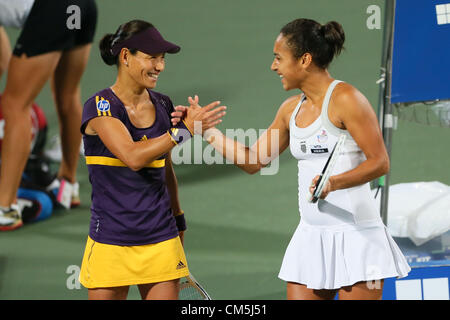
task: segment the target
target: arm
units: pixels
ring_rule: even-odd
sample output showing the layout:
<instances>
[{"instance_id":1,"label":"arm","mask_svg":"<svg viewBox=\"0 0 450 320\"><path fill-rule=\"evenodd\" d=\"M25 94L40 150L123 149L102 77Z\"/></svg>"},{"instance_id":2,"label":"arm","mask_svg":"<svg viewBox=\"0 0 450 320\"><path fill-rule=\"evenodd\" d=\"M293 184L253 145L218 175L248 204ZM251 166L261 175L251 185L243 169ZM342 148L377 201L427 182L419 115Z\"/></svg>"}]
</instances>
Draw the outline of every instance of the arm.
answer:
<instances>
[{"instance_id":1,"label":"arm","mask_svg":"<svg viewBox=\"0 0 450 320\"><path fill-rule=\"evenodd\" d=\"M205 140L210 144L227 159L231 161L241 169L250 174L253 174L259 171L282 153L289 146L289 118L293 109L298 101L298 95L288 99L281 105L272 123L268 128L251 147L246 146L225 136L218 129L214 128L207 130L204 135Z\"/></svg>"},{"instance_id":2,"label":"arm","mask_svg":"<svg viewBox=\"0 0 450 320\"><path fill-rule=\"evenodd\" d=\"M171 150L175 145L169 134L165 134L159 137L146 140L147 141L133 141L132 137L127 129L121 121L115 118L109 117L100 117L90 120L85 133L98 135L107 148L119 159L132 170L137 171L143 168L144 166L160 157Z\"/></svg>"},{"instance_id":3,"label":"arm","mask_svg":"<svg viewBox=\"0 0 450 320\"><path fill-rule=\"evenodd\" d=\"M132 170L136 171L141 169L146 165L167 153L177 144L172 135L168 133L162 135L156 138L149 139L144 141L134 141L125 125L119 119L112 117L95 117L88 122L85 129L85 133L89 135L98 135L107 148L119 159ZM223 114L224 106L212 109L220 104L219 102L213 102L207 106L194 108L188 112L185 120L189 128L193 128L194 122L199 121L202 125L202 131L197 133L201 134L219 122ZM185 134L191 135L186 130Z\"/></svg>"},{"instance_id":4,"label":"arm","mask_svg":"<svg viewBox=\"0 0 450 320\"><path fill-rule=\"evenodd\" d=\"M166 179L167 187L170 198L172 211L176 219L180 237L182 243L184 243L184 232L186 229L184 217L184 213L181 209L179 201L178 192L178 185L176 176L173 168L170 151L166 160L166 167L165 165L166 173Z\"/></svg>"},{"instance_id":5,"label":"arm","mask_svg":"<svg viewBox=\"0 0 450 320\"><path fill-rule=\"evenodd\" d=\"M389 159L375 112L366 97L353 87L345 83L335 96L329 110L330 117L337 120L343 128L347 129L350 134L366 156L366 160L355 168L341 174L330 177L329 183L322 194L321 198L325 198L328 193L335 190L349 188L369 182L385 174L389 171ZM312 187L310 191L314 191ZM313 181L315 182L317 176Z\"/></svg>"}]
</instances>

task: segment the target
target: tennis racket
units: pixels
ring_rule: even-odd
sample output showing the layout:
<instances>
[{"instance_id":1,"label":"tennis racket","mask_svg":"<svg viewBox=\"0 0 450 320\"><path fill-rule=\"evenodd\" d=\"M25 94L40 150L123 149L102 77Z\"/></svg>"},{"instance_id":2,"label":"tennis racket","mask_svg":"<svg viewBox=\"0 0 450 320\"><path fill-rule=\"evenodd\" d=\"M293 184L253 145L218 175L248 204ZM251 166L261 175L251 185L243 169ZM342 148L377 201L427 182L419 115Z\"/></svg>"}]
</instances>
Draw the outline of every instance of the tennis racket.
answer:
<instances>
[{"instance_id":1,"label":"tennis racket","mask_svg":"<svg viewBox=\"0 0 450 320\"><path fill-rule=\"evenodd\" d=\"M186 277L180 278L180 283L179 300L211 300L211 298L206 291L197 281L191 274Z\"/></svg>"},{"instance_id":2,"label":"tennis racket","mask_svg":"<svg viewBox=\"0 0 450 320\"><path fill-rule=\"evenodd\" d=\"M320 176L315 185L314 193L309 197L308 201L312 203L316 203L320 197L323 189L328 181L337 159L344 144L346 138L346 134L341 134L332 151L324 167Z\"/></svg>"}]
</instances>

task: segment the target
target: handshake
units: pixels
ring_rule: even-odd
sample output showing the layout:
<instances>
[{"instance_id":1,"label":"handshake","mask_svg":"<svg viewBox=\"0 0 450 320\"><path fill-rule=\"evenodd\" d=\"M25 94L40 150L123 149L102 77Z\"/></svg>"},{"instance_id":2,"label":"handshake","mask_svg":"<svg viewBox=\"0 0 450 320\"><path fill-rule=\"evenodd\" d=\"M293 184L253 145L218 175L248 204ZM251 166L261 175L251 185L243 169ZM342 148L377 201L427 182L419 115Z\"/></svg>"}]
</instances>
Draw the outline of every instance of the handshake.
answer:
<instances>
[{"instance_id":1,"label":"handshake","mask_svg":"<svg viewBox=\"0 0 450 320\"><path fill-rule=\"evenodd\" d=\"M193 98L188 96L189 107L180 105L175 107L175 111L171 113L171 121L173 126L172 131L173 132L175 128L182 128L184 124L192 135L197 134L203 135L205 131L213 127L222 122L221 118L226 114L226 106L219 106L221 101L215 101L202 108L199 104L199 99L197 95Z\"/></svg>"}]
</instances>

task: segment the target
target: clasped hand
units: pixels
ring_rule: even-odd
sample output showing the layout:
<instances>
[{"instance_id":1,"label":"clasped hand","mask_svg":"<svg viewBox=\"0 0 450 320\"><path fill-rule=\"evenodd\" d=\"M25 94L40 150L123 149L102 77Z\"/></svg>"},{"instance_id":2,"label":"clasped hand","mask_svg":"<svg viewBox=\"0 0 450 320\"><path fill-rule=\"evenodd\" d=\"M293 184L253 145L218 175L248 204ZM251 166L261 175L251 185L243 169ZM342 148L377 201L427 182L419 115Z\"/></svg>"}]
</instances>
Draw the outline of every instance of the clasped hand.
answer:
<instances>
[{"instance_id":1,"label":"clasped hand","mask_svg":"<svg viewBox=\"0 0 450 320\"><path fill-rule=\"evenodd\" d=\"M215 101L202 108L199 104L199 98L197 95L193 98L188 96L189 107L181 105L175 106L175 111L171 113L172 118L171 121L174 126L182 120L184 120L185 124L189 127L194 134L203 134L207 130L222 122L221 118L226 114L226 106L219 106L221 101Z\"/></svg>"}]
</instances>

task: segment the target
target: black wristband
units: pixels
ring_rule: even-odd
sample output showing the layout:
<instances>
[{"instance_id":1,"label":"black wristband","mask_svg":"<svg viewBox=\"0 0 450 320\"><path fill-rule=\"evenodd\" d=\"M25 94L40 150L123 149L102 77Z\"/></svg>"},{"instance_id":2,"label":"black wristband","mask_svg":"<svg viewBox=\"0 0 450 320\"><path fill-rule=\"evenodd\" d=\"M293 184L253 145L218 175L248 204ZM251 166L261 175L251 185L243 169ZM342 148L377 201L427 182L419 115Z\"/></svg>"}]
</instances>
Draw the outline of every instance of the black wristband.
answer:
<instances>
[{"instance_id":1,"label":"black wristband","mask_svg":"<svg viewBox=\"0 0 450 320\"><path fill-rule=\"evenodd\" d=\"M188 127L183 120L180 120L177 124L177 125L169 129L168 132L172 140L175 144L180 144L190 139L193 135L193 133Z\"/></svg>"},{"instance_id":2,"label":"black wristband","mask_svg":"<svg viewBox=\"0 0 450 320\"><path fill-rule=\"evenodd\" d=\"M176 224L178 231L185 231L187 229L186 224L184 213L176 216L175 215Z\"/></svg>"}]
</instances>

